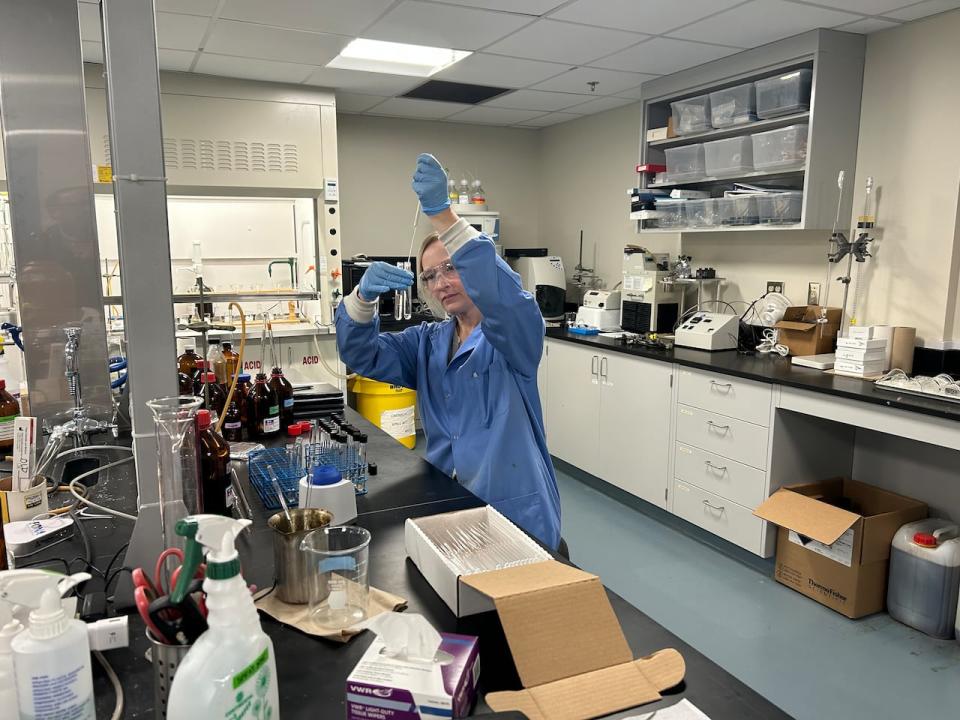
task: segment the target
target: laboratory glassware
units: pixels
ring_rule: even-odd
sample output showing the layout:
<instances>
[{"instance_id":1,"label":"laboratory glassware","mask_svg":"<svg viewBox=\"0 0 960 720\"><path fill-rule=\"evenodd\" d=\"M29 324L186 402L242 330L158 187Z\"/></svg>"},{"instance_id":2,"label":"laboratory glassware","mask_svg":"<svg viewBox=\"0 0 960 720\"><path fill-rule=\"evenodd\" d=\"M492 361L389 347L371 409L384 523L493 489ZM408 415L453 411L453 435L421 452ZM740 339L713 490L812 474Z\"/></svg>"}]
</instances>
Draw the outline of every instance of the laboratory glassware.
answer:
<instances>
[{"instance_id":1,"label":"laboratory glassware","mask_svg":"<svg viewBox=\"0 0 960 720\"><path fill-rule=\"evenodd\" d=\"M226 358L220 346L220 340L216 338L210 338L209 341L210 346L207 355L208 369L214 373L216 377L216 382L225 385L227 381Z\"/></svg>"},{"instance_id":2,"label":"laboratory glassware","mask_svg":"<svg viewBox=\"0 0 960 720\"><path fill-rule=\"evenodd\" d=\"M368 578L368 555L371 536L366 529L353 526L323 527L310 533L303 540L300 547L307 559L308 568L307 579L309 590L309 617L315 623L322 626L344 629L366 619L369 589Z\"/></svg>"},{"instance_id":3,"label":"laboratory glassware","mask_svg":"<svg viewBox=\"0 0 960 720\"><path fill-rule=\"evenodd\" d=\"M203 513L229 516L233 505L231 480L228 467L230 459L230 446L224 439L211 425L211 414L209 410L199 410L197 414L198 444L200 456L200 484Z\"/></svg>"},{"instance_id":4,"label":"laboratory glassware","mask_svg":"<svg viewBox=\"0 0 960 720\"><path fill-rule=\"evenodd\" d=\"M179 372L187 374L192 378L197 369L197 361L202 359L195 351L194 347L187 347L184 351L177 359Z\"/></svg>"},{"instance_id":5,"label":"laboratory glassware","mask_svg":"<svg viewBox=\"0 0 960 720\"><path fill-rule=\"evenodd\" d=\"M248 433L251 440L267 438L280 431L280 407L276 391L268 384L265 373L257 373L256 382L248 397Z\"/></svg>"},{"instance_id":6,"label":"laboratory glassware","mask_svg":"<svg viewBox=\"0 0 960 720\"><path fill-rule=\"evenodd\" d=\"M293 421L294 404L293 387L289 380L285 378L281 367L275 366L272 370L270 385L272 389L276 392L280 408L281 430L285 431L290 426Z\"/></svg>"}]
</instances>

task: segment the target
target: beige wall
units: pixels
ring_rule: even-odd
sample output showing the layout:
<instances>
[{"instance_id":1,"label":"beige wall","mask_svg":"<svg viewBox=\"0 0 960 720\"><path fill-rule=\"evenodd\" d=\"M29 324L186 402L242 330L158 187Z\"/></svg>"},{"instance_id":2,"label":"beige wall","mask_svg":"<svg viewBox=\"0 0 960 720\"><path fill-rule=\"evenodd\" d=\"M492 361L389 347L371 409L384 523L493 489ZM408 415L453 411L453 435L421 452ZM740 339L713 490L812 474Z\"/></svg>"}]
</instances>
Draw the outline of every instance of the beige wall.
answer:
<instances>
[{"instance_id":1,"label":"beige wall","mask_svg":"<svg viewBox=\"0 0 960 720\"><path fill-rule=\"evenodd\" d=\"M502 212L502 239L507 246L528 246L536 244L539 233L538 202L539 190L539 137L537 131L529 130L343 114L338 114L338 154L342 214L342 247L346 257L356 253L405 255L409 249L416 198L409 186L417 155L422 152L431 152L458 177L467 170L481 178L490 209ZM417 240L427 233L426 223L422 218Z\"/></svg>"}]
</instances>

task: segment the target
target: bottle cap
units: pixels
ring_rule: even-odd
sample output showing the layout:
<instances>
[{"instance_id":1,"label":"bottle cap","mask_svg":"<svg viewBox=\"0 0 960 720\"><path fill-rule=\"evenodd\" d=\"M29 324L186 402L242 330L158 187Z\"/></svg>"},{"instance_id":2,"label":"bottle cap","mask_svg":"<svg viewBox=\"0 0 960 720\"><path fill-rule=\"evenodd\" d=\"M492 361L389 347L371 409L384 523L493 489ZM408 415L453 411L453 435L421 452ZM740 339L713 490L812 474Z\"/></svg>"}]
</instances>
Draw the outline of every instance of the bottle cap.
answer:
<instances>
[{"instance_id":1,"label":"bottle cap","mask_svg":"<svg viewBox=\"0 0 960 720\"><path fill-rule=\"evenodd\" d=\"M261 372L258 372L256 376L256 382L265 382L267 377L265 373Z\"/></svg>"},{"instance_id":2,"label":"bottle cap","mask_svg":"<svg viewBox=\"0 0 960 720\"><path fill-rule=\"evenodd\" d=\"M367 434L360 432L356 437L357 441L361 443L365 443L368 442L368 438Z\"/></svg>"},{"instance_id":3,"label":"bottle cap","mask_svg":"<svg viewBox=\"0 0 960 720\"><path fill-rule=\"evenodd\" d=\"M378 473L378 465L374 462L370 462L367 467L369 476L376 476Z\"/></svg>"},{"instance_id":4,"label":"bottle cap","mask_svg":"<svg viewBox=\"0 0 960 720\"><path fill-rule=\"evenodd\" d=\"M298 424L291 424L287 429L288 436L293 437L299 437L302 433L302 427Z\"/></svg>"},{"instance_id":5,"label":"bottle cap","mask_svg":"<svg viewBox=\"0 0 960 720\"><path fill-rule=\"evenodd\" d=\"M196 417L199 430L204 430L210 427L211 423L211 415L209 410L203 409L197 411Z\"/></svg>"},{"instance_id":6,"label":"bottle cap","mask_svg":"<svg viewBox=\"0 0 960 720\"><path fill-rule=\"evenodd\" d=\"M230 342L223 342L221 346L225 349L232 349L232 343Z\"/></svg>"},{"instance_id":7,"label":"bottle cap","mask_svg":"<svg viewBox=\"0 0 960 720\"><path fill-rule=\"evenodd\" d=\"M0 380L0 390L5 390L6 388L6 384L5 380L1 379Z\"/></svg>"},{"instance_id":8,"label":"bottle cap","mask_svg":"<svg viewBox=\"0 0 960 720\"><path fill-rule=\"evenodd\" d=\"M43 592L40 607L30 612L29 616L30 622L30 635L37 639L51 639L62 635L69 628L69 621L61 603L60 592L54 588L48 588Z\"/></svg>"},{"instance_id":9,"label":"bottle cap","mask_svg":"<svg viewBox=\"0 0 960 720\"><path fill-rule=\"evenodd\" d=\"M282 376L283 372L282 373L282 368L278 367L274 367L272 370L272 375L275 376Z\"/></svg>"},{"instance_id":10,"label":"bottle cap","mask_svg":"<svg viewBox=\"0 0 960 720\"><path fill-rule=\"evenodd\" d=\"M932 533L916 532L913 538L913 542L921 547L932 548L937 548L937 539Z\"/></svg>"},{"instance_id":11,"label":"bottle cap","mask_svg":"<svg viewBox=\"0 0 960 720\"><path fill-rule=\"evenodd\" d=\"M196 361L196 365L197 369L202 371L202 370L206 368L208 364L206 360L201 359Z\"/></svg>"},{"instance_id":12,"label":"bottle cap","mask_svg":"<svg viewBox=\"0 0 960 720\"><path fill-rule=\"evenodd\" d=\"M208 341L209 344L220 344L220 339L211 337Z\"/></svg>"},{"instance_id":13,"label":"bottle cap","mask_svg":"<svg viewBox=\"0 0 960 720\"><path fill-rule=\"evenodd\" d=\"M204 380L209 383L217 383L216 374L213 372L206 372L204 376Z\"/></svg>"},{"instance_id":14,"label":"bottle cap","mask_svg":"<svg viewBox=\"0 0 960 720\"><path fill-rule=\"evenodd\" d=\"M341 473L334 465L319 465L314 468L311 478L311 484L317 486L325 486L334 485L342 479Z\"/></svg>"},{"instance_id":15,"label":"bottle cap","mask_svg":"<svg viewBox=\"0 0 960 720\"><path fill-rule=\"evenodd\" d=\"M311 421L301 421L299 424L301 429L301 433L304 434L311 432L314 426Z\"/></svg>"},{"instance_id":16,"label":"bottle cap","mask_svg":"<svg viewBox=\"0 0 960 720\"><path fill-rule=\"evenodd\" d=\"M249 382L252 376L248 373L243 373L238 376L238 382Z\"/></svg>"}]
</instances>

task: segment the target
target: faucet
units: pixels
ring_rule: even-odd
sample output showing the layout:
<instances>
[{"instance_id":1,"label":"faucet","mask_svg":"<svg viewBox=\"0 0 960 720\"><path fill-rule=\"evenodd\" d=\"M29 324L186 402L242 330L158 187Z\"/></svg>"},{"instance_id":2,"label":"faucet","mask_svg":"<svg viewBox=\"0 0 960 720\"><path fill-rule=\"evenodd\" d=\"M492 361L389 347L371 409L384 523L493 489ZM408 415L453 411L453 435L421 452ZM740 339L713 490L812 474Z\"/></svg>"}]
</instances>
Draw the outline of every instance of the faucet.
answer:
<instances>
[{"instance_id":1,"label":"faucet","mask_svg":"<svg viewBox=\"0 0 960 720\"><path fill-rule=\"evenodd\" d=\"M268 263L268 276L272 278L272 267L276 264L284 264L289 266L291 282L291 289L295 290L297 286L296 279L296 257L290 257L288 258L275 260Z\"/></svg>"}]
</instances>

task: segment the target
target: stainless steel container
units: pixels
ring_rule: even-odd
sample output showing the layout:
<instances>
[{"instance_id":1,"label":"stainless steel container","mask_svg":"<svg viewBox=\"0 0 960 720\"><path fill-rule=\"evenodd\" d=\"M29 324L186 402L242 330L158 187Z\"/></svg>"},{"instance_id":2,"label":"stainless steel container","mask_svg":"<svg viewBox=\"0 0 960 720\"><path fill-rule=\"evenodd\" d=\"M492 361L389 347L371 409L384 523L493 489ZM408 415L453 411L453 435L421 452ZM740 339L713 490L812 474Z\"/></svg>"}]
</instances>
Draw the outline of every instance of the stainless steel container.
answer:
<instances>
[{"instance_id":1,"label":"stainless steel container","mask_svg":"<svg viewBox=\"0 0 960 720\"><path fill-rule=\"evenodd\" d=\"M280 512L270 517L268 524L273 531L275 577L276 583L275 593L281 601L291 604L306 604L310 598L310 593L306 555L300 551L301 540L310 532L329 525L333 518L332 514L321 508L291 509L292 527L285 514Z\"/></svg>"},{"instance_id":2,"label":"stainless steel container","mask_svg":"<svg viewBox=\"0 0 960 720\"><path fill-rule=\"evenodd\" d=\"M151 644L150 652L153 667L154 683L154 716L156 720L165 720L167 713L167 704L171 687L176 671L188 652L194 646L190 645L173 645L159 642L147 629L146 635Z\"/></svg>"}]
</instances>

